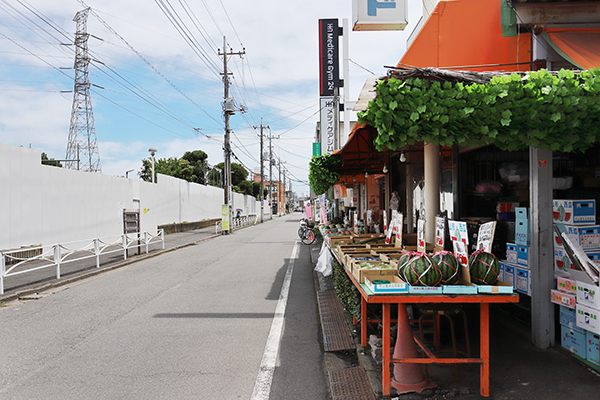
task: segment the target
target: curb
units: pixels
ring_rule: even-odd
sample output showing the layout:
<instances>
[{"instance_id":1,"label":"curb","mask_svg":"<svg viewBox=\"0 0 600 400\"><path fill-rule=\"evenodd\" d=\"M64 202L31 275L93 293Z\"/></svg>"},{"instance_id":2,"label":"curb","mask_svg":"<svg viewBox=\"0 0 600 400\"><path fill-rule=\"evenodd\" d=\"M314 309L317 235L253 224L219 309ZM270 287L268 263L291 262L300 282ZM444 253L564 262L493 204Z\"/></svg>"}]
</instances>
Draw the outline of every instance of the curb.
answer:
<instances>
[{"instance_id":1,"label":"curb","mask_svg":"<svg viewBox=\"0 0 600 400\"><path fill-rule=\"evenodd\" d=\"M189 243L172 247L167 249L161 249L151 253L134 256L126 260L107 265L108 266L98 268L92 271L85 272L68 278L62 279L33 288L15 292L15 293L0 296L0 303L17 300L45 291L63 286L79 281L107 272L124 267L143 260L151 258L197 244L221 236L218 233L205 238Z\"/></svg>"}]
</instances>

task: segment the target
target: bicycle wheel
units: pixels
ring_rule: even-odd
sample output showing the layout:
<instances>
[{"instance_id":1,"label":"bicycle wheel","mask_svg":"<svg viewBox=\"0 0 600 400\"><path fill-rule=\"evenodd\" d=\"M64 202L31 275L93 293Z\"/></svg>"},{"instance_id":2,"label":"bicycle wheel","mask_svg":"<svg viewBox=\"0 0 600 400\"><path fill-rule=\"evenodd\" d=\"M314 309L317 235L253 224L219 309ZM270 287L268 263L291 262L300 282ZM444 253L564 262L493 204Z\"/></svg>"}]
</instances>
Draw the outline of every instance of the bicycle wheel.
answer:
<instances>
[{"instance_id":1,"label":"bicycle wheel","mask_svg":"<svg viewBox=\"0 0 600 400\"><path fill-rule=\"evenodd\" d=\"M298 230L298 235L300 239L302 239L304 235L306 228L304 227L300 227Z\"/></svg>"},{"instance_id":2,"label":"bicycle wheel","mask_svg":"<svg viewBox=\"0 0 600 400\"><path fill-rule=\"evenodd\" d=\"M303 237L302 236L302 241L305 245L309 245L313 243L315 241L316 237L314 233L311 229L306 229L306 231Z\"/></svg>"}]
</instances>

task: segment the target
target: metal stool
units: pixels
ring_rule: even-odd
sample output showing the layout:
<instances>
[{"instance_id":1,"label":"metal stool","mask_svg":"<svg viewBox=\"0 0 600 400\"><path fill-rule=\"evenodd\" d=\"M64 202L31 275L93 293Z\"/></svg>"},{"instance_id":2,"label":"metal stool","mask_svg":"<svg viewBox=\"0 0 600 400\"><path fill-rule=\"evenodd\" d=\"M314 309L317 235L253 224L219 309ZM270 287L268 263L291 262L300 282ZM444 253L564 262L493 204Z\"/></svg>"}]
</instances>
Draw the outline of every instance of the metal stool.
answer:
<instances>
[{"instance_id":1,"label":"metal stool","mask_svg":"<svg viewBox=\"0 0 600 400\"><path fill-rule=\"evenodd\" d=\"M424 341L423 328L422 323L425 317L433 317L434 345L437 353L441 353L450 350L440 351L439 324L440 316L445 316L448 320L450 324L452 343L452 348L453 358L457 358L458 353L462 354L470 358L471 354L470 343L469 339L467 318L466 314L460 305L448 304L427 304L420 308L421 315L419 319L419 329L421 341ZM453 318L453 317L459 314L462 314L464 325L464 331L467 349L466 353L462 351L457 351ZM459 381L458 367L455 363L455 368L456 380ZM425 373L427 377L427 366L425 363Z\"/></svg>"}]
</instances>

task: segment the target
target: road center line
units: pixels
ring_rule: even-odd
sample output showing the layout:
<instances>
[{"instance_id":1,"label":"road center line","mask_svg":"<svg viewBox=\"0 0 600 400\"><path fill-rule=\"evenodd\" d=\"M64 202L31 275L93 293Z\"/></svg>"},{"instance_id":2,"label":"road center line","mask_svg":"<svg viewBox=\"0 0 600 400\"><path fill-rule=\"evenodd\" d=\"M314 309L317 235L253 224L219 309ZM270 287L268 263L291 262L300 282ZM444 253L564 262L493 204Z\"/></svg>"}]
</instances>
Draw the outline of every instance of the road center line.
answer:
<instances>
[{"instance_id":1,"label":"road center line","mask_svg":"<svg viewBox=\"0 0 600 400\"><path fill-rule=\"evenodd\" d=\"M298 256L299 242L296 240L290 259L284 280L269 334L251 399L252 400L268 400L270 395L271 386L278 354L280 344L285 312L289 295L289 292L294 265L294 263Z\"/></svg>"}]
</instances>

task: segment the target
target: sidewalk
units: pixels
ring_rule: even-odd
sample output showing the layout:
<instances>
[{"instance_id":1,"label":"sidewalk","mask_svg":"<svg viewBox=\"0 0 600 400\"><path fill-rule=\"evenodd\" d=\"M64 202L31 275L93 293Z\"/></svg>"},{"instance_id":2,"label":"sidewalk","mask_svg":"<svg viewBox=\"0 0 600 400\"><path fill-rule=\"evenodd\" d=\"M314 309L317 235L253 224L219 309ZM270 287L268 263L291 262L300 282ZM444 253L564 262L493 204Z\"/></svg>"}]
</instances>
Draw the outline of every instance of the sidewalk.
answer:
<instances>
[{"instance_id":1,"label":"sidewalk","mask_svg":"<svg viewBox=\"0 0 600 400\"><path fill-rule=\"evenodd\" d=\"M26 297L34 296L38 292L74 281L79 280L133 263L145 258L152 257L198 243L219 236L213 226L200 229L165 235L165 247L163 251L161 242L150 243L148 255L145 251L145 247L141 247L141 254L135 254L137 249L129 249L129 255L125 261L122 252L100 256L100 268L96 267L94 257L61 265L61 279L56 279L56 269L52 267L5 278L4 283L4 294L0 296L0 303Z\"/></svg>"},{"instance_id":2,"label":"sidewalk","mask_svg":"<svg viewBox=\"0 0 600 400\"><path fill-rule=\"evenodd\" d=\"M505 400L541 399L546 400L573 400L598 398L600 394L600 374L577 360L560 346L560 335L556 337L557 343L555 347L544 350L537 349L530 340L530 328L492 305L490 315L490 395L487 399ZM421 400L432 400L455 399L461 400L486 399L479 394L479 367L463 365L458 367L460 381L456 382L454 366L429 365L429 379L437 384L438 388L418 394L414 393L388 397L382 396L382 385L381 366L376 364L372 357L370 347L364 348L360 345L360 325L352 325L352 317L347 313L347 319L356 343L356 354L346 354L324 353L326 372L361 366L366 371L374 393L378 399ZM474 357L479 355L478 330L479 322L477 305L464 306L468 316L471 347ZM330 277L324 277L318 272L319 285L314 288L318 290L327 290L333 288ZM313 246L311 254L314 267L319 254L320 247ZM463 339L461 324L456 323L457 340ZM451 348L450 339L442 335L442 345Z\"/></svg>"}]
</instances>

